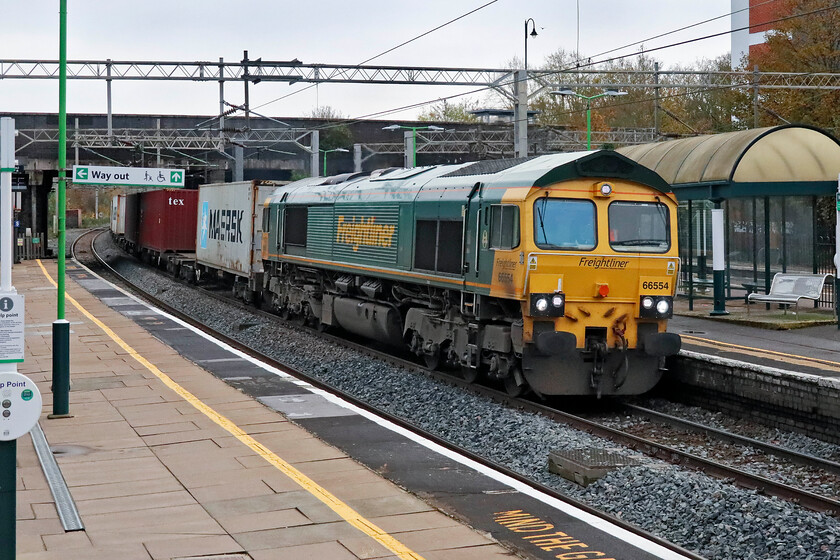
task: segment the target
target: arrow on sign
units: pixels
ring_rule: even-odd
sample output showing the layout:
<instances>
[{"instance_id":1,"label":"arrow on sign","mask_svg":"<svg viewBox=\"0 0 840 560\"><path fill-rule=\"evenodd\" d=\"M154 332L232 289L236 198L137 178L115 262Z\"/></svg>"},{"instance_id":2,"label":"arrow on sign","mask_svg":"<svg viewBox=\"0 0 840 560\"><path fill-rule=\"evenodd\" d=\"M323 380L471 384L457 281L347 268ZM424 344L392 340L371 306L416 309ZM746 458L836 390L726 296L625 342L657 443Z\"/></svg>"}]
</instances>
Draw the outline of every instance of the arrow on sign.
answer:
<instances>
[{"instance_id":1,"label":"arrow on sign","mask_svg":"<svg viewBox=\"0 0 840 560\"><path fill-rule=\"evenodd\" d=\"M183 182L183 172L181 171L172 171L170 174L170 182L173 183L177 183L182 184Z\"/></svg>"},{"instance_id":2,"label":"arrow on sign","mask_svg":"<svg viewBox=\"0 0 840 560\"><path fill-rule=\"evenodd\" d=\"M75 179L80 180L87 180L88 178L88 169L86 168L77 168L76 173Z\"/></svg>"}]
</instances>

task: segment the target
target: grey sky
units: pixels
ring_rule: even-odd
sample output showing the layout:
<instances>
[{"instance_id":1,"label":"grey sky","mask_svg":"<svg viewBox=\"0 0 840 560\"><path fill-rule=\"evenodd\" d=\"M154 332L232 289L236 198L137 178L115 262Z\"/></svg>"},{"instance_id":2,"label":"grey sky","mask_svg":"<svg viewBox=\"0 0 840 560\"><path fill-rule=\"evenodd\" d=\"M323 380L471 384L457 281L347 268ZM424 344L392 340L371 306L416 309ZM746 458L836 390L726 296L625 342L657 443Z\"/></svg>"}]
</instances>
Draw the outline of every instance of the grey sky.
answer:
<instances>
[{"instance_id":1,"label":"grey sky","mask_svg":"<svg viewBox=\"0 0 840 560\"><path fill-rule=\"evenodd\" d=\"M142 2L69 0L68 59L173 60L239 61L247 48L250 57L281 61L296 58L308 63L356 64L481 5L489 0L433 0L409 2L396 0L340 1L288 1L146 0ZM369 63L389 65L503 68L513 57L523 57L525 18L535 18L540 36L528 42L529 68L539 67L547 55L559 49L576 49L576 0L500 0L478 12ZM730 0L692 2L685 0L580 0L580 52L591 55L730 12ZM260 111L275 116L302 116L319 105L329 105L351 118L462 92L469 88L327 84L263 107ZM58 0L0 0L5 27L0 45L0 59L58 59ZM212 82L178 84L115 82L112 89L114 113L159 113L214 114L218 111L218 85ZM57 81L5 80L0 81L0 111L57 112ZM722 37L653 53L665 65L688 64L729 52L729 36ZM71 80L68 89L68 112L105 112L105 82L83 83ZM728 30L729 17L645 44L649 48ZM254 107L307 86L263 83L251 88L251 102ZM225 94L229 102L242 103L242 88L229 85ZM418 110L396 113L393 118L413 119ZM616 54L634 52L638 46Z\"/></svg>"}]
</instances>

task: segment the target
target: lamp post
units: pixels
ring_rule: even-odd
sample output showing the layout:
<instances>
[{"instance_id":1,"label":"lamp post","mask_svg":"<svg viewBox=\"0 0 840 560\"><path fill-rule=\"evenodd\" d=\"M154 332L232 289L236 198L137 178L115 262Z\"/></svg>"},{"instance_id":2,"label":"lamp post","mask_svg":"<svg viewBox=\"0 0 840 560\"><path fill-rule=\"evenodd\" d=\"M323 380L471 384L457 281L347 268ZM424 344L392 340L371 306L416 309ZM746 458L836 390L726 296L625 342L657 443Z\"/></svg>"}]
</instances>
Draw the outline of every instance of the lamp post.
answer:
<instances>
[{"instance_id":1,"label":"lamp post","mask_svg":"<svg viewBox=\"0 0 840 560\"><path fill-rule=\"evenodd\" d=\"M528 30L528 25L530 21L531 25L531 29L530 36L533 38L537 37L536 26L533 18L529 18L525 20L524 59L524 68L527 72L528 64L527 66L528 54L528 39L529 35Z\"/></svg>"},{"instance_id":2,"label":"lamp post","mask_svg":"<svg viewBox=\"0 0 840 560\"><path fill-rule=\"evenodd\" d=\"M586 101L586 114L587 136L587 150L591 150L591 100L606 96L620 96L627 95L626 91L607 90L599 94L592 96L585 96L576 92L569 88L564 88L548 92L553 95L572 96L577 97Z\"/></svg>"},{"instance_id":3,"label":"lamp post","mask_svg":"<svg viewBox=\"0 0 840 560\"><path fill-rule=\"evenodd\" d=\"M342 148L334 148L336 149L323 150L319 150L324 153L323 160L323 171L325 178L327 175L327 153L334 152L349 152L349 150Z\"/></svg>"},{"instance_id":4,"label":"lamp post","mask_svg":"<svg viewBox=\"0 0 840 560\"><path fill-rule=\"evenodd\" d=\"M444 128L436 125L420 126L414 126L416 127L394 124L382 128L385 130L396 131L401 129L410 130L412 131L413 143L413 150L412 154L411 167L416 167L417 141L417 130L426 130L440 132L445 130Z\"/></svg>"}]
</instances>

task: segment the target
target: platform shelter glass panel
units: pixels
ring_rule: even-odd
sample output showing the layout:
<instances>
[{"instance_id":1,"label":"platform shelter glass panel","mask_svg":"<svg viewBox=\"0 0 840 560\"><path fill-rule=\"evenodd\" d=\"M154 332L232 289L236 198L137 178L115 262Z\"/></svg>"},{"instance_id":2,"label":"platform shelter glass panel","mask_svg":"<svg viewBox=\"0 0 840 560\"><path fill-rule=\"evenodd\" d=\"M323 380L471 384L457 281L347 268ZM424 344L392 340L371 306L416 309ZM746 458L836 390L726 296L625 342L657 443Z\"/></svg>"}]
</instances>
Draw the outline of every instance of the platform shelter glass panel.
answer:
<instances>
[{"instance_id":1,"label":"platform shelter glass panel","mask_svg":"<svg viewBox=\"0 0 840 560\"><path fill-rule=\"evenodd\" d=\"M680 203L678 209L678 228L680 255L682 264L681 277L682 291L687 293L692 287L695 294L710 291L712 276L712 243L711 210L715 207L710 201L694 200Z\"/></svg>"},{"instance_id":2,"label":"platform shelter glass panel","mask_svg":"<svg viewBox=\"0 0 840 560\"><path fill-rule=\"evenodd\" d=\"M820 273L837 274L833 260L836 249L836 243L835 238L836 234L835 223L836 219L835 198L826 196L814 197L814 218L815 222L814 233L815 238L813 260L814 258L814 271ZM835 301L834 282L827 282L823 292L823 297L818 301L821 306L833 306Z\"/></svg>"}]
</instances>

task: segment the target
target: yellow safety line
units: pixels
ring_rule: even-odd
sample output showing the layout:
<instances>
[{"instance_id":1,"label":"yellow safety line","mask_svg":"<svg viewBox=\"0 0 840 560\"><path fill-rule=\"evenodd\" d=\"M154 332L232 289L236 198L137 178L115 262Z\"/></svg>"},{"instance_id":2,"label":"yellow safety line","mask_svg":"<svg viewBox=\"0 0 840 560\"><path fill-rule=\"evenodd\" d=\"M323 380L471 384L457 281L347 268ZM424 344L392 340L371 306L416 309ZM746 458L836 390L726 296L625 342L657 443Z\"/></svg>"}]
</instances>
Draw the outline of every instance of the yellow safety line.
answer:
<instances>
[{"instance_id":1,"label":"yellow safety line","mask_svg":"<svg viewBox=\"0 0 840 560\"><path fill-rule=\"evenodd\" d=\"M760 348L755 348L729 343L722 342L710 339L685 335L681 335L682 338L690 340L705 342L715 345L740 349L764 354L768 354L801 360L808 362L813 362L831 366L835 366L840 367L840 362L837 362L793 354L784 353Z\"/></svg>"},{"instance_id":2,"label":"yellow safety line","mask_svg":"<svg viewBox=\"0 0 840 560\"><path fill-rule=\"evenodd\" d=\"M98 326L115 342L166 385L198 410L250 448L264 459L321 501L350 524L375 540L402 559L411 560L424 560L421 555L413 551L370 521L365 518L345 503L250 436L230 420L217 412L177 383L138 353L107 326L81 306L69 293L65 292L65 296L81 313ZM52 285L57 288L57 284L46 270L40 259L36 259L44 274Z\"/></svg>"}]
</instances>

